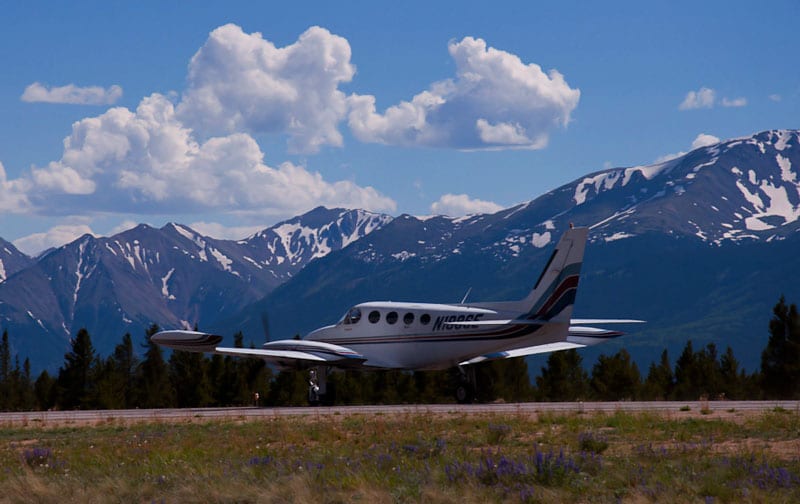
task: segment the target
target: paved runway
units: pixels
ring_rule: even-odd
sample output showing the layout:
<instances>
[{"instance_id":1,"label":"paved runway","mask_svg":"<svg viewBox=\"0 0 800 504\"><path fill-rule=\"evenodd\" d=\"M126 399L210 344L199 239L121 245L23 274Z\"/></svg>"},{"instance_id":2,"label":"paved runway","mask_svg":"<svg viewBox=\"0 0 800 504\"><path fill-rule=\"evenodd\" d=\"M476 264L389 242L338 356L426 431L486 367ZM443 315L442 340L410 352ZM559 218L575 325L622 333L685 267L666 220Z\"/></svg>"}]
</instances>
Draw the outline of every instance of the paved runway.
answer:
<instances>
[{"instance_id":1,"label":"paved runway","mask_svg":"<svg viewBox=\"0 0 800 504\"><path fill-rule=\"evenodd\" d=\"M655 401L651 402L587 402L483 404L464 405L448 404L418 405L378 405L358 406L261 408L249 407L172 409L149 409L78 411L16 412L0 413L0 426L90 425L108 422L118 422L126 423L193 420L203 419L236 420L292 416L319 417L334 415L380 414L385 415L412 414L534 414L550 412L604 412L627 411L631 412L698 413L705 409L709 412L756 412L772 410L778 408L800 414L800 401Z\"/></svg>"}]
</instances>

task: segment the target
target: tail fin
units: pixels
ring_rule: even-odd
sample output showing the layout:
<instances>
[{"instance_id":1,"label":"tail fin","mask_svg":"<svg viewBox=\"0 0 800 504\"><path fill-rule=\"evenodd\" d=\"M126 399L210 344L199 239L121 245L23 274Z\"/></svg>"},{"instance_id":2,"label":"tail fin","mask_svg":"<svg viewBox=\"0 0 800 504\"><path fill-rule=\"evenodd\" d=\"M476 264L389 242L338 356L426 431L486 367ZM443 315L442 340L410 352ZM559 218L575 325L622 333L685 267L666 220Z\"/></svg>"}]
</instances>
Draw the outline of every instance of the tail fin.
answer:
<instances>
[{"instance_id":1,"label":"tail fin","mask_svg":"<svg viewBox=\"0 0 800 504\"><path fill-rule=\"evenodd\" d=\"M543 271L529 295L520 302L520 307L526 312L521 318L544 320L558 322L570 323L573 308L575 300L588 232L588 228L572 228L565 232L562 236Z\"/></svg>"}]
</instances>

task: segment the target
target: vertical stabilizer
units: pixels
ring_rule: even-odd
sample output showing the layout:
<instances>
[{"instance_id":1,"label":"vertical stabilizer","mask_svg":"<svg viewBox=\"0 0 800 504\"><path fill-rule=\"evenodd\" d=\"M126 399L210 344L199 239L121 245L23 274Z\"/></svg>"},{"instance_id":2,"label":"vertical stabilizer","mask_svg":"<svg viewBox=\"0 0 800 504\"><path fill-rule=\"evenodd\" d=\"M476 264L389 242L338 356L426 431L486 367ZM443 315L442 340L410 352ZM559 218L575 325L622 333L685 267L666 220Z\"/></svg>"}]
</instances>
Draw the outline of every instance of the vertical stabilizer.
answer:
<instances>
[{"instance_id":1,"label":"vertical stabilizer","mask_svg":"<svg viewBox=\"0 0 800 504\"><path fill-rule=\"evenodd\" d=\"M570 321L575 300L588 232L588 228L573 228L565 232L562 236L542 273L528 296L520 302L520 309L526 313L521 318L533 319L569 323Z\"/></svg>"}]
</instances>

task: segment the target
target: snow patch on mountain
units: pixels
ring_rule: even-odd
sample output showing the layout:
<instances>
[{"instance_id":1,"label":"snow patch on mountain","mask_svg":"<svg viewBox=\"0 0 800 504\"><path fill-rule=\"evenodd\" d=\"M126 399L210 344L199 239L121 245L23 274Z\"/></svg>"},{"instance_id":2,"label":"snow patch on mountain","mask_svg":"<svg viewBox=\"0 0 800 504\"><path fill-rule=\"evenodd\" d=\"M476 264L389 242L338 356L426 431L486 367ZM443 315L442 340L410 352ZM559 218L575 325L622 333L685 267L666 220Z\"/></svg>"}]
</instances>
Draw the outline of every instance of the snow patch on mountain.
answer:
<instances>
[{"instance_id":1,"label":"snow patch on mountain","mask_svg":"<svg viewBox=\"0 0 800 504\"><path fill-rule=\"evenodd\" d=\"M796 174L792 171L791 162L788 158L782 156L781 154L776 155L776 160L781 170L781 177L783 181L788 182L797 182ZM798 186L798 191L800 191L800 186Z\"/></svg>"},{"instance_id":2,"label":"snow patch on mountain","mask_svg":"<svg viewBox=\"0 0 800 504\"><path fill-rule=\"evenodd\" d=\"M586 202L589 187L593 186L596 193L600 192L601 188L608 190L613 188L621 175L621 171L615 171L611 172L603 173L590 177L586 177L577 186L573 198L578 206Z\"/></svg>"},{"instance_id":3,"label":"snow patch on mountain","mask_svg":"<svg viewBox=\"0 0 800 504\"><path fill-rule=\"evenodd\" d=\"M541 248L545 247L550 243L551 239L551 232L547 231L541 234L537 233L533 233L531 243L534 247Z\"/></svg>"},{"instance_id":4,"label":"snow patch on mountain","mask_svg":"<svg viewBox=\"0 0 800 504\"><path fill-rule=\"evenodd\" d=\"M390 255L395 259L404 262L408 260L417 256L417 254L412 252L409 252L404 250L400 252L392 254Z\"/></svg>"},{"instance_id":5,"label":"snow patch on mountain","mask_svg":"<svg viewBox=\"0 0 800 504\"><path fill-rule=\"evenodd\" d=\"M175 296L170 293L169 288L169 282L171 277L175 271L175 268L171 268L165 276L161 278L162 285L162 289L161 291L164 298L171 300L176 300Z\"/></svg>"},{"instance_id":6,"label":"snow patch on mountain","mask_svg":"<svg viewBox=\"0 0 800 504\"><path fill-rule=\"evenodd\" d=\"M632 237L636 235L628 233L622 232L617 232L610 236L605 237L603 238L605 242L610 242L619 240Z\"/></svg>"}]
</instances>

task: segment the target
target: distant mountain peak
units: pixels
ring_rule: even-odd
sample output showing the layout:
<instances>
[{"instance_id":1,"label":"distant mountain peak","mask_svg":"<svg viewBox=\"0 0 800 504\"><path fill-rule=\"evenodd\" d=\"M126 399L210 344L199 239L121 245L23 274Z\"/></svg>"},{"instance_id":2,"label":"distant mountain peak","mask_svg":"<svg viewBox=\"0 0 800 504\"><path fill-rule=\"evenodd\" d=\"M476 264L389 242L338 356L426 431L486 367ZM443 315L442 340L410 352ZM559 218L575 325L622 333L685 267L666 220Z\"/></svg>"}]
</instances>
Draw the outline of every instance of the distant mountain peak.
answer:
<instances>
[{"instance_id":1,"label":"distant mountain peak","mask_svg":"<svg viewBox=\"0 0 800 504\"><path fill-rule=\"evenodd\" d=\"M619 239L648 231L666 228L675 233L694 236L709 243L719 244L724 241L740 241L783 236L786 226L796 223L800 217L800 132L793 130L772 130L746 137L723 141L713 145L699 148L676 158L652 165L610 169L588 175L572 183L572 199L576 208L592 202L593 207L608 205L615 210L590 224L596 231L594 239Z\"/></svg>"}]
</instances>

